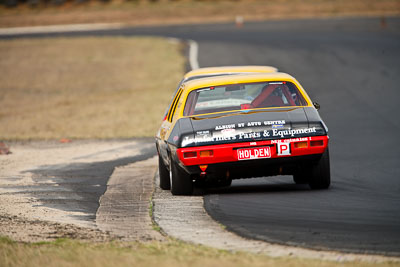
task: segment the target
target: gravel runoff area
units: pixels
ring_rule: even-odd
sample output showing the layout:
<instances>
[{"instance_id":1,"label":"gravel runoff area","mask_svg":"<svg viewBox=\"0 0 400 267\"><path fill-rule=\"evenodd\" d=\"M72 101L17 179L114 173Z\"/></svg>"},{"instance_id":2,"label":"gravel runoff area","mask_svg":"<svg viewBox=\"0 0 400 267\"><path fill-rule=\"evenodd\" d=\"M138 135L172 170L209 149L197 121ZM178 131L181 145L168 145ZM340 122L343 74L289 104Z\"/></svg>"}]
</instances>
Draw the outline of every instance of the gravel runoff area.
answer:
<instances>
[{"instance_id":1,"label":"gravel runoff area","mask_svg":"<svg viewBox=\"0 0 400 267\"><path fill-rule=\"evenodd\" d=\"M44 142L12 143L10 148L11 154L0 155L0 235L7 236L14 240L26 242L51 241L57 238L66 237L89 241L128 240L162 240L163 236L158 232L153 230L153 226L149 214L149 202L153 189L153 179L156 168L155 151L153 142L148 140L106 141L74 141L69 143Z\"/></svg>"}]
</instances>

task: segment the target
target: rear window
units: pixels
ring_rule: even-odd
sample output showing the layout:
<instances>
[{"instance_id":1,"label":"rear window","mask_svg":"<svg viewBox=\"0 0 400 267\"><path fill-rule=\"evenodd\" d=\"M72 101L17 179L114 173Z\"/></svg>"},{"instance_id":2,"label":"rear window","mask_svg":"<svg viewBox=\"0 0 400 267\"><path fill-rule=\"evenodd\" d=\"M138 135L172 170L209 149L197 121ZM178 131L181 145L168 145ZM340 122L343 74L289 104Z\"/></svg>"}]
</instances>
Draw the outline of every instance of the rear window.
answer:
<instances>
[{"instance_id":1,"label":"rear window","mask_svg":"<svg viewBox=\"0 0 400 267\"><path fill-rule=\"evenodd\" d=\"M306 106L307 103L295 85L289 82L265 82L261 83L252 83L228 85L204 88L195 90L189 93L184 110L184 116L187 116L226 111L275 107L302 106Z\"/></svg>"}]
</instances>

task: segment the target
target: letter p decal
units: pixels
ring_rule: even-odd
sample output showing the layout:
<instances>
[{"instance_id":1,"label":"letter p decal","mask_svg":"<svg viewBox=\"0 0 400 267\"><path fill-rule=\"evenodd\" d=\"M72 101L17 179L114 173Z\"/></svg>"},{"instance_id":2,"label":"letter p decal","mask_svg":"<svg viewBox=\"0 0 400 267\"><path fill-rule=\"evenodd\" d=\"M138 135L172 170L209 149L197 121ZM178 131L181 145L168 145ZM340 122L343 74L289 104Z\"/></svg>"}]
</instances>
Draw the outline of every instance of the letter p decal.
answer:
<instances>
[{"instance_id":1,"label":"letter p decal","mask_svg":"<svg viewBox=\"0 0 400 267\"><path fill-rule=\"evenodd\" d=\"M290 155L290 143L278 143L277 146L277 151L279 156Z\"/></svg>"}]
</instances>

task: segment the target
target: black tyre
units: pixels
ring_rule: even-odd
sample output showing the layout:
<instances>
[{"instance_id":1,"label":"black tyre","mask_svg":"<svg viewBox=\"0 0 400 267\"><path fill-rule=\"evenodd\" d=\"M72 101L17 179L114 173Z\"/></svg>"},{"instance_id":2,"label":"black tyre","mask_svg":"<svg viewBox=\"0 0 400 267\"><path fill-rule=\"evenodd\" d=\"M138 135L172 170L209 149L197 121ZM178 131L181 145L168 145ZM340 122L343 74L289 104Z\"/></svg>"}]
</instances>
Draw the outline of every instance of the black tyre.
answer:
<instances>
[{"instance_id":1,"label":"black tyre","mask_svg":"<svg viewBox=\"0 0 400 267\"><path fill-rule=\"evenodd\" d=\"M171 185L170 184L170 176L169 172L164 163L160 155L159 157L159 166L160 188L164 190L170 190Z\"/></svg>"},{"instance_id":2,"label":"black tyre","mask_svg":"<svg viewBox=\"0 0 400 267\"><path fill-rule=\"evenodd\" d=\"M293 181L297 184L308 184L309 182L309 175L308 177L307 173L303 172L298 172L293 175Z\"/></svg>"},{"instance_id":3,"label":"black tyre","mask_svg":"<svg viewBox=\"0 0 400 267\"><path fill-rule=\"evenodd\" d=\"M325 189L329 188L331 180L330 177L330 166L329 153L329 149L327 148L320 159L318 163L312 167L310 175L309 186L313 189Z\"/></svg>"},{"instance_id":4,"label":"black tyre","mask_svg":"<svg viewBox=\"0 0 400 267\"><path fill-rule=\"evenodd\" d=\"M171 184L171 193L174 195L192 195L193 193L193 182L189 174L187 173L183 170L171 159L171 173L170 171L171 180L170 178Z\"/></svg>"}]
</instances>

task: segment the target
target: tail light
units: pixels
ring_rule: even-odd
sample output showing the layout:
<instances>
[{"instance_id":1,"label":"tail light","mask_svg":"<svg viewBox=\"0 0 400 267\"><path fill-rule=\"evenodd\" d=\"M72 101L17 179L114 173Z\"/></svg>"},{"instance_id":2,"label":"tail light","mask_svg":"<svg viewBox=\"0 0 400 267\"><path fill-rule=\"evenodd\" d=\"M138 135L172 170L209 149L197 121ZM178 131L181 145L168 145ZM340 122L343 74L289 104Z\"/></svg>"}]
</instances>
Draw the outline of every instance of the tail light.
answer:
<instances>
[{"instance_id":1,"label":"tail light","mask_svg":"<svg viewBox=\"0 0 400 267\"><path fill-rule=\"evenodd\" d=\"M307 141L303 141L305 142L295 142L294 145L295 148L306 148L308 146Z\"/></svg>"},{"instance_id":2,"label":"tail light","mask_svg":"<svg viewBox=\"0 0 400 267\"><path fill-rule=\"evenodd\" d=\"M213 150L203 150L205 151L200 151L200 157L209 157L213 156Z\"/></svg>"},{"instance_id":3,"label":"tail light","mask_svg":"<svg viewBox=\"0 0 400 267\"><path fill-rule=\"evenodd\" d=\"M314 147L317 146L323 146L323 140L313 140L315 141L310 141L310 146Z\"/></svg>"},{"instance_id":4,"label":"tail light","mask_svg":"<svg viewBox=\"0 0 400 267\"><path fill-rule=\"evenodd\" d=\"M188 152L184 152L183 155L184 158L195 158L197 157L197 153L194 151L190 151Z\"/></svg>"}]
</instances>

